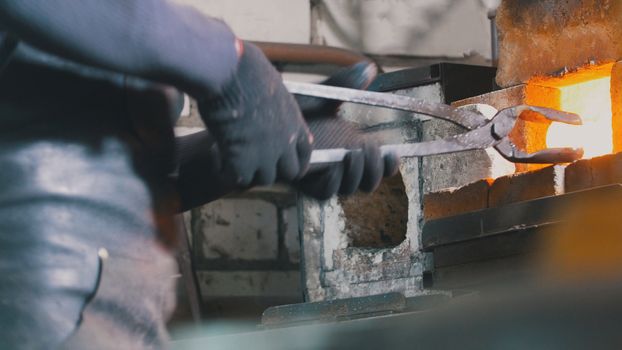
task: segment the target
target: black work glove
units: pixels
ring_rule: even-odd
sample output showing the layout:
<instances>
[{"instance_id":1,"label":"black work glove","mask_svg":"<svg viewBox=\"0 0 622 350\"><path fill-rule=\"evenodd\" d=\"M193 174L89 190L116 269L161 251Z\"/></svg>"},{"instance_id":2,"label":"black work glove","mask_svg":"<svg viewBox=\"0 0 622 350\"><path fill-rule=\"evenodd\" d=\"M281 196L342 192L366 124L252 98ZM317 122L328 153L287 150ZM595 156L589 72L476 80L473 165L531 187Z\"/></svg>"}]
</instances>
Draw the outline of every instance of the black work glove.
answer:
<instances>
[{"instance_id":1,"label":"black work glove","mask_svg":"<svg viewBox=\"0 0 622 350\"><path fill-rule=\"evenodd\" d=\"M377 144L372 138L363 134L355 124L339 118L336 114L342 102L319 99L303 96L296 96L314 138L314 149L339 148L346 148L356 150L349 152L341 163L312 167L307 174L295 183L296 187L305 194L321 200L327 199L336 194L349 195L358 190L365 192L371 192L377 188L383 177L388 177L396 174L399 166L399 158L393 154L388 154L383 157ZM365 89L375 77L377 72L374 64L363 62L341 70L321 84L358 89Z\"/></svg>"},{"instance_id":2,"label":"black work glove","mask_svg":"<svg viewBox=\"0 0 622 350\"><path fill-rule=\"evenodd\" d=\"M221 154L223 176L232 179L241 187L273 184L277 178L284 181L292 181L306 171L311 151L311 136L296 101L283 84L281 76L257 47L249 43L244 43L244 47L236 73L225 86L221 95L199 101L199 111L207 127L217 141Z\"/></svg>"}]
</instances>

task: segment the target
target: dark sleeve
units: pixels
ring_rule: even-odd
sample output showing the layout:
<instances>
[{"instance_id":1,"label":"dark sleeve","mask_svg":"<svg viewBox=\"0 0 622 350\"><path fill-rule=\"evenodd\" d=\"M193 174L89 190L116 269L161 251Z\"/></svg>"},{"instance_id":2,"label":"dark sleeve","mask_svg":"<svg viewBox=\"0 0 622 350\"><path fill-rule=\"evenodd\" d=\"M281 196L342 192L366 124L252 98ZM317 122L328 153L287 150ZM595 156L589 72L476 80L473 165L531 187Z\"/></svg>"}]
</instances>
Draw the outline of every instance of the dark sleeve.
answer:
<instances>
[{"instance_id":1,"label":"dark sleeve","mask_svg":"<svg viewBox=\"0 0 622 350\"><path fill-rule=\"evenodd\" d=\"M180 200L181 211L188 210L210 202L236 191L241 191L245 189L240 187L231 179L223 178L221 168L221 158L217 144L214 138L205 130L200 132L189 135L176 138L177 148L177 154L179 165L176 185Z\"/></svg>"},{"instance_id":2,"label":"dark sleeve","mask_svg":"<svg viewBox=\"0 0 622 350\"><path fill-rule=\"evenodd\" d=\"M235 36L227 25L221 21L204 16L192 8L172 4L165 0L18 0L14 1L0 1L0 27L20 39L34 46L67 59L176 86L189 94L202 96L218 92L234 71L238 60L235 45Z\"/></svg>"}]
</instances>

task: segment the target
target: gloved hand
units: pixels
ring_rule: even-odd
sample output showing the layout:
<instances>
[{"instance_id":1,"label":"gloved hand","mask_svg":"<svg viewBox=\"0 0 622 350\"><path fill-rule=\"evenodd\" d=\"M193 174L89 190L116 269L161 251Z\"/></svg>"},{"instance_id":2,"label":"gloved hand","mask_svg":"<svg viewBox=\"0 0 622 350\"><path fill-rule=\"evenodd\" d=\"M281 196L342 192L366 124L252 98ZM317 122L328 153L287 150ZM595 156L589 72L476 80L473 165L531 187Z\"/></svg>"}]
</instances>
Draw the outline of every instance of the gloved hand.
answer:
<instances>
[{"instance_id":1,"label":"gloved hand","mask_svg":"<svg viewBox=\"0 0 622 350\"><path fill-rule=\"evenodd\" d=\"M241 187L273 184L276 180L291 181L306 171L311 151L312 137L294 98L283 85L281 76L257 47L249 43L245 43L236 73L225 86L221 95L199 101L199 111L207 127L216 139L221 153L223 176L233 179Z\"/></svg>"},{"instance_id":2,"label":"gloved hand","mask_svg":"<svg viewBox=\"0 0 622 350\"><path fill-rule=\"evenodd\" d=\"M336 194L349 195L358 190L370 192L377 188L383 178L397 174L399 163L399 158L393 154L382 156L376 142L368 136L364 135L355 124L339 118L336 114L342 102L314 98L305 96L296 96L298 102L310 129L314 136L314 149L320 149L342 147L360 150L350 152L341 163L320 166L316 168L312 167L307 174L295 183L296 187L305 194L321 200L327 199ZM377 72L376 68L372 63L363 62L350 67L343 69L322 83L327 85L359 89L365 89L375 77Z\"/></svg>"}]
</instances>

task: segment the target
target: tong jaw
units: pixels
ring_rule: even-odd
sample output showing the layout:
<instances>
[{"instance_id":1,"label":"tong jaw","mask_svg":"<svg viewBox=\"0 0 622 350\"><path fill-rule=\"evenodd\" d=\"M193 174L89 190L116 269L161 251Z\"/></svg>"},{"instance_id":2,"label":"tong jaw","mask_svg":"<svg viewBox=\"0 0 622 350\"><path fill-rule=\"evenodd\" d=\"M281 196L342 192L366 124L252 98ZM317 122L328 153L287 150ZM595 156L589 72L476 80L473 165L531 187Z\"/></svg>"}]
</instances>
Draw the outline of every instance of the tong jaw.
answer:
<instances>
[{"instance_id":1,"label":"tong jaw","mask_svg":"<svg viewBox=\"0 0 622 350\"><path fill-rule=\"evenodd\" d=\"M584 153L582 148L548 148L532 153L528 153L520 148L512 142L509 136L519 118L527 121L539 123L559 122L574 125L581 125L583 120L576 114L547 108L524 105L520 105L501 110L492 120L493 126L492 130L493 136L501 141L494 147L506 160L516 163L532 163L536 164L565 163L572 162L581 159ZM538 114L529 114L528 118L522 114L526 111L532 111Z\"/></svg>"}]
</instances>

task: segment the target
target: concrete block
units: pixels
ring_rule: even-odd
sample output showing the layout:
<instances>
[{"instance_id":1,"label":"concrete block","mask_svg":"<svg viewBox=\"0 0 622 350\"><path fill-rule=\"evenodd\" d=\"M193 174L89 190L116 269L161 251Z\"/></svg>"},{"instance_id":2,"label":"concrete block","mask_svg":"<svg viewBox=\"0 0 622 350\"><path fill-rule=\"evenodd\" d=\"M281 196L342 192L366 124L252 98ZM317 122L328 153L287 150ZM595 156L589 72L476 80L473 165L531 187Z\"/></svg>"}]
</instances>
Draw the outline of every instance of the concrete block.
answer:
<instances>
[{"instance_id":1,"label":"concrete block","mask_svg":"<svg viewBox=\"0 0 622 350\"><path fill-rule=\"evenodd\" d=\"M413 158L403 159L400 168L400 176L388 181L385 185L391 185L370 196L353 197L347 200L331 200L319 203L305 198L302 202L305 295L309 301L316 301L384 293L398 290L407 294L415 294L422 290L421 277L423 273L423 255L420 251L420 233L423 216L422 207L422 189L426 191L460 185L488 177L493 171L495 160L486 150L455 155L449 155L423 159ZM357 113L357 108L342 109L343 117L363 124L370 131L379 131L386 136L387 127L393 128L397 125L402 129L399 134L391 133L388 138L394 142L417 141L433 139L463 132L461 128L442 121L433 120L428 117L403 113L381 113L377 120L372 113ZM399 93L436 102L444 102L442 90L439 84L399 91ZM394 231L401 234L383 241L382 232ZM416 121L416 125L404 125L406 121ZM403 182L392 185L390 181Z\"/></svg>"},{"instance_id":2,"label":"concrete block","mask_svg":"<svg viewBox=\"0 0 622 350\"><path fill-rule=\"evenodd\" d=\"M424 193L436 192L449 188L457 188L487 178L494 178L516 172L516 168L513 163L506 161L493 149L487 149L426 157L422 158L422 167L423 189ZM422 128L424 141L447 137L465 132L464 128L439 120L424 121ZM494 107L478 104L461 106L459 108L481 114L487 118L491 118L498 112Z\"/></svg>"},{"instance_id":3,"label":"concrete block","mask_svg":"<svg viewBox=\"0 0 622 350\"><path fill-rule=\"evenodd\" d=\"M323 259L321 268L324 270L333 270L334 266L333 251L347 248L351 242L350 238L345 231L347 218L337 198L334 197L329 200L322 203L322 214L321 218L323 226L322 249Z\"/></svg>"},{"instance_id":4,"label":"concrete block","mask_svg":"<svg viewBox=\"0 0 622 350\"><path fill-rule=\"evenodd\" d=\"M351 247L333 252L335 264L335 270L326 272L326 281L330 281L333 284L342 281L345 283L357 283L386 280L420 275L422 267L419 263L419 255L412 255L407 244L403 244L393 249L377 250L355 248Z\"/></svg>"},{"instance_id":5,"label":"concrete block","mask_svg":"<svg viewBox=\"0 0 622 350\"><path fill-rule=\"evenodd\" d=\"M557 165L547 167L539 170L517 174L499 178L494 181L490 188L489 195L489 207L496 207L516 202L525 201L548 196L558 195L564 193L564 166Z\"/></svg>"},{"instance_id":6,"label":"concrete block","mask_svg":"<svg viewBox=\"0 0 622 350\"><path fill-rule=\"evenodd\" d=\"M402 293L404 296L409 297L418 295L422 293L423 281L421 277L406 277L408 278L391 279L391 280L354 284L347 284L345 283L327 288L326 292L328 300L376 295L394 292Z\"/></svg>"},{"instance_id":7,"label":"concrete block","mask_svg":"<svg viewBox=\"0 0 622 350\"><path fill-rule=\"evenodd\" d=\"M297 206L293 206L282 210L282 219L284 234L284 242L290 262L296 263L300 262L300 258L301 244L299 231L298 210Z\"/></svg>"},{"instance_id":8,"label":"concrete block","mask_svg":"<svg viewBox=\"0 0 622 350\"><path fill-rule=\"evenodd\" d=\"M462 214L468 212L484 209L488 207L488 199L490 183L493 180L481 180L459 188L451 188L436 192L429 193L424 196L423 205L424 218L426 221Z\"/></svg>"},{"instance_id":9,"label":"concrete block","mask_svg":"<svg viewBox=\"0 0 622 350\"><path fill-rule=\"evenodd\" d=\"M348 219L347 212L336 197L322 203L306 197L301 200L303 226L304 272L303 278L306 301L318 301L385 293L397 289L413 294L421 290L421 283L405 283L404 280L413 281L422 276L422 264L419 251L419 225L421 214L419 188L419 162L417 158L404 159L400 167L401 178L408 202L407 209L406 237L397 247L383 248L359 248L351 246L352 240L345 229ZM371 289L364 287L370 281L376 281ZM350 286L357 283L363 284L360 286ZM403 282L393 282L394 278ZM376 199L382 203L382 198Z\"/></svg>"},{"instance_id":10,"label":"concrete block","mask_svg":"<svg viewBox=\"0 0 622 350\"><path fill-rule=\"evenodd\" d=\"M616 61L622 58L622 43L619 39L622 35L622 0L578 0L572 1L550 0L534 1L504 0L498 9L496 18L499 31L499 67L496 80L499 85L505 87L525 82L534 76L549 75L566 69L571 70L584 65L591 61L601 62Z\"/></svg>"},{"instance_id":11,"label":"concrete block","mask_svg":"<svg viewBox=\"0 0 622 350\"><path fill-rule=\"evenodd\" d=\"M426 193L434 192L449 188L460 187L478 180L490 177L490 172L493 162L485 150L466 151L465 152L432 156L421 158L422 166L423 192ZM423 123L423 131L424 141L429 141L450 136L459 134L465 132L463 128L438 120L431 120Z\"/></svg>"},{"instance_id":12,"label":"concrete block","mask_svg":"<svg viewBox=\"0 0 622 350\"><path fill-rule=\"evenodd\" d=\"M197 271L197 276L201 293L203 298L228 297L271 297L298 296L301 294L300 281L300 275L298 271Z\"/></svg>"},{"instance_id":13,"label":"concrete block","mask_svg":"<svg viewBox=\"0 0 622 350\"><path fill-rule=\"evenodd\" d=\"M410 249L411 254L419 254L421 228L420 225L423 219L423 215L421 203L422 194L420 187L420 160L416 158L411 158L402 160L400 167L400 171L408 199L408 218L406 236L406 242L402 243Z\"/></svg>"},{"instance_id":14,"label":"concrete block","mask_svg":"<svg viewBox=\"0 0 622 350\"><path fill-rule=\"evenodd\" d=\"M192 230L195 235L202 235L201 241L202 246L196 247L204 258L244 259L249 260L257 260L276 259L278 254L278 231L277 208L272 204L263 200L247 199L222 199L209 204L193 212L193 225Z\"/></svg>"},{"instance_id":15,"label":"concrete block","mask_svg":"<svg viewBox=\"0 0 622 350\"><path fill-rule=\"evenodd\" d=\"M302 212L300 219L303 223L302 228L302 251L304 258L302 261L302 277L305 300L310 302L325 300L326 297L322 279L323 273L323 256L322 252L324 228L322 222L323 212L322 203L307 197L302 197L299 202Z\"/></svg>"}]
</instances>

